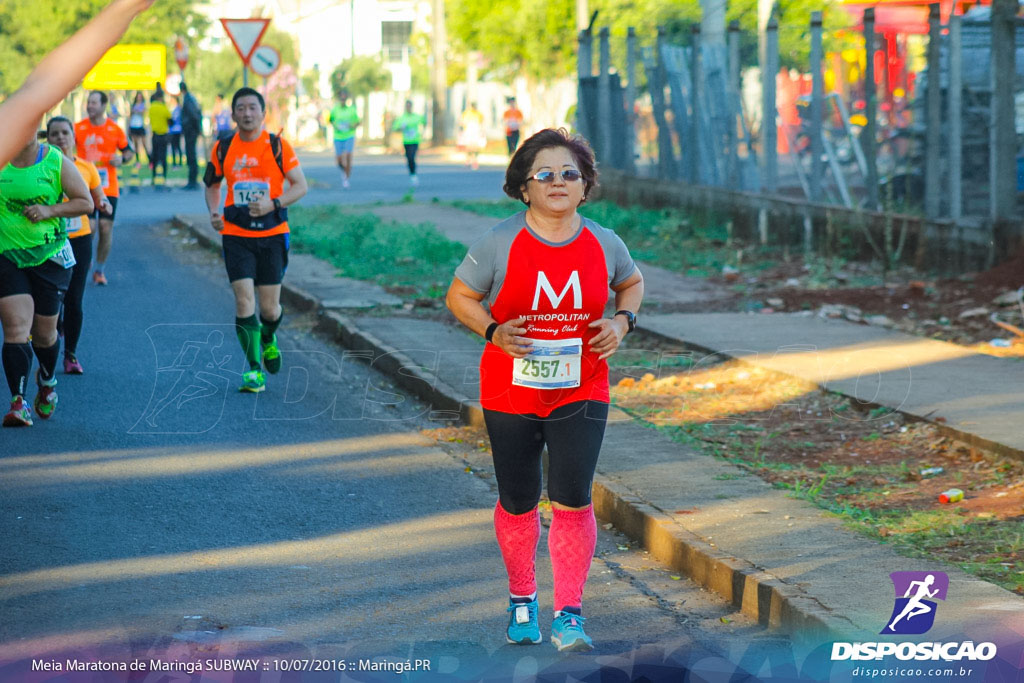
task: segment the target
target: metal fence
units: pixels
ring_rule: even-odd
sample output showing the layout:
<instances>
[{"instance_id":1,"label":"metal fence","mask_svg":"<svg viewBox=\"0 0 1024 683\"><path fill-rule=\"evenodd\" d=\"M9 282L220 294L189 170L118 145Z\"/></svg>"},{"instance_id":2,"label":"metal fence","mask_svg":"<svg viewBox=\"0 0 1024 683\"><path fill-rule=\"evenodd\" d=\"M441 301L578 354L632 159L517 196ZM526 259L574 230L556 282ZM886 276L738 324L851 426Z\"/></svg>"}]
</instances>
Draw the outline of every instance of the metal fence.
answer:
<instances>
[{"instance_id":1,"label":"metal fence","mask_svg":"<svg viewBox=\"0 0 1024 683\"><path fill-rule=\"evenodd\" d=\"M732 23L725 44L703 44L697 26L687 45L669 45L662 30L640 50L632 28L627 38L625 86L617 73L610 73L608 29L598 33L599 70L592 74L592 35L580 33L580 75L579 128L594 144L600 162L631 175L750 194L778 196L859 211L923 215L925 230L936 231L928 222L952 221L978 244L991 243L994 234L1018 239L1022 232L1018 220L1018 189L1024 190L1024 158L1018 162L1018 133L1024 134L1024 96L1017 108L1017 93L1024 90L1024 30L1015 23L1016 0L993 0L992 8L977 8L965 17L951 16L943 26L937 4L930 6L926 69L916 75L916 93L902 121L879 116L876 87L864 87L860 126L851 123L850 102L823 87L822 14L814 12L810 24L810 58L806 70L812 81L811 93L803 99L799 125L780 125L776 84L778 69L778 25L773 18L765 28L761 111L745 112L742 98L738 24ZM635 115L637 67L642 65L657 139L644 163L638 165ZM863 30L868 52L864 82L875 83L873 56L877 43L873 8L864 13ZM760 120L760 131L750 131L749 120Z\"/></svg>"}]
</instances>

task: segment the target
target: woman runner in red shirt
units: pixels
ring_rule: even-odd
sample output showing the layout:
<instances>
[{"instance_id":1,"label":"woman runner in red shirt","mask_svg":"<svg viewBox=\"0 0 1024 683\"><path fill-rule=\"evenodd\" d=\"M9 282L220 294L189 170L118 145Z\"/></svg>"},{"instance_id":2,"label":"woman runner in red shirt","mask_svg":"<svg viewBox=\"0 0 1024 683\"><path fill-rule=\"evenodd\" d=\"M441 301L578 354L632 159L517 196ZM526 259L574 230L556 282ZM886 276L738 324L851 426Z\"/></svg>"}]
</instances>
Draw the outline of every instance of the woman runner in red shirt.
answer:
<instances>
[{"instance_id":1,"label":"woman runner in red shirt","mask_svg":"<svg viewBox=\"0 0 1024 683\"><path fill-rule=\"evenodd\" d=\"M499 497L494 514L495 531L509 577L510 599L507 641L522 644L541 642L535 575L535 559L541 528L538 506L542 489L541 451L546 444L549 455L548 495L554 511L548 541L554 577L554 618L550 638L559 650L590 651L593 642L583 630L582 594L596 543L596 523L591 502L591 487L608 415L609 389L607 357L613 354L626 334L633 329L643 294L643 278L618 236L576 212L598 180L593 154L586 141L563 130L546 129L529 138L514 155L507 170L504 192L527 205L525 210L498 224L472 247L456 272L445 302L459 321L488 340L481 359L481 402L491 443ZM604 318L609 286L615 293L615 315Z\"/></svg>"}]
</instances>

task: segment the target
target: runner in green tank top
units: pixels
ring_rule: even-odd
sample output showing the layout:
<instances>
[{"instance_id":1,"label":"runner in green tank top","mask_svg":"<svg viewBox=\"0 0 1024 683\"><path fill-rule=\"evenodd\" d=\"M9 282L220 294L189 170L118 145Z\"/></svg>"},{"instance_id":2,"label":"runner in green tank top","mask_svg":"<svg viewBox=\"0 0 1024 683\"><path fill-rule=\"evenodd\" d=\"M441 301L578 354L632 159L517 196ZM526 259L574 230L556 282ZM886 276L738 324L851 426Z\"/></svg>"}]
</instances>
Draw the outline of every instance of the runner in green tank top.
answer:
<instances>
[{"instance_id":1,"label":"runner in green tank top","mask_svg":"<svg viewBox=\"0 0 1024 683\"><path fill-rule=\"evenodd\" d=\"M51 418L57 403L55 369L59 352L57 322L61 297L69 284L74 258L66 233L65 219L86 214L94 209L86 184L74 164L55 147L40 144L34 136L0 172L0 316L4 337L0 358L12 397L10 411L3 417L3 427L32 425L31 413L24 401L33 352L39 360L40 368L36 376L38 391L33 404L41 419Z\"/></svg>"},{"instance_id":2,"label":"runner in green tank top","mask_svg":"<svg viewBox=\"0 0 1024 683\"><path fill-rule=\"evenodd\" d=\"M410 181L413 186L418 185L416 157L421 140L422 128L426 123L425 116L413 112L413 101L406 100L404 113L396 119L392 125L392 129L401 131L403 135L403 141L410 177Z\"/></svg>"}]
</instances>

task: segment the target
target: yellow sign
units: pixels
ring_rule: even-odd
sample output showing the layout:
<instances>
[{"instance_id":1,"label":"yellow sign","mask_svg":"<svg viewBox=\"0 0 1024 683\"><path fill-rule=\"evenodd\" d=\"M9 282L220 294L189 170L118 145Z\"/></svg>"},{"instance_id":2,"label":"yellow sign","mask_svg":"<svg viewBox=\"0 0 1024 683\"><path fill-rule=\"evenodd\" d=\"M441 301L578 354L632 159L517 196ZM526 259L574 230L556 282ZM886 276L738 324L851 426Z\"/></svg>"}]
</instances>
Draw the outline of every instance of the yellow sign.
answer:
<instances>
[{"instance_id":1,"label":"yellow sign","mask_svg":"<svg viewBox=\"0 0 1024 683\"><path fill-rule=\"evenodd\" d=\"M165 83L166 79L166 70L167 50L166 46L157 44L146 44L142 45L116 45L106 52L104 56L86 76L83 82L84 89L123 90L154 90L157 82Z\"/></svg>"}]
</instances>

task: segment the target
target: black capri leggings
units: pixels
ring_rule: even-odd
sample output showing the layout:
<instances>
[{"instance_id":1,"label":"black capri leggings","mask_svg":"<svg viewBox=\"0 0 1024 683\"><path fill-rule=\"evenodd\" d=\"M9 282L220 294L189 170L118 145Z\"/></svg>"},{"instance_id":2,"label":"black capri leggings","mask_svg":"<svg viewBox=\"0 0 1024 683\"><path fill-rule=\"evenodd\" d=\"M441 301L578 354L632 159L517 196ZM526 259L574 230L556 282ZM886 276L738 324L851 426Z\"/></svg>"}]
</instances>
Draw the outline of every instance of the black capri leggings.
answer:
<instances>
[{"instance_id":1,"label":"black capri leggings","mask_svg":"<svg viewBox=\"0 0 1024 683\"><path fill-rule=\"evenodd\" d=\"M410 174L416 175L416 157L418 149L418 143L404 144L407 163Z\"/></svg>"},{"instance_id":2,"label":"black capri leggings","mask_svg":"<svg viewBox=\"0 0 1024 683\"><path fill-rule=\"evenodd\" d=\"M70 283L63 302L62 315L60 323L64 339L65 352L75 354L81 333L83 320L83 299L85 291L87 278L91 266L93 254L93 233L79 237L71 238L70 242L76 259L76 264L73 268Z\"/></svg>"},{"instance_id":3,"label":"black capri leggings","mask_svg":"<svg viewBox=\"0 0 1024 683\"><path fill-rule=\"evenodd\" d=\"M562 406L543 418L529 414L514 414L484 410L485 421L490 439L501 507L513 515L524 514L538 505L542 491L542 449L547 445L549 455L548 494L550 501L569 507L578 508L590 505L592 483L607 421L609 404L596 401L581 401Z\"/></svg>"}]
</instances>

